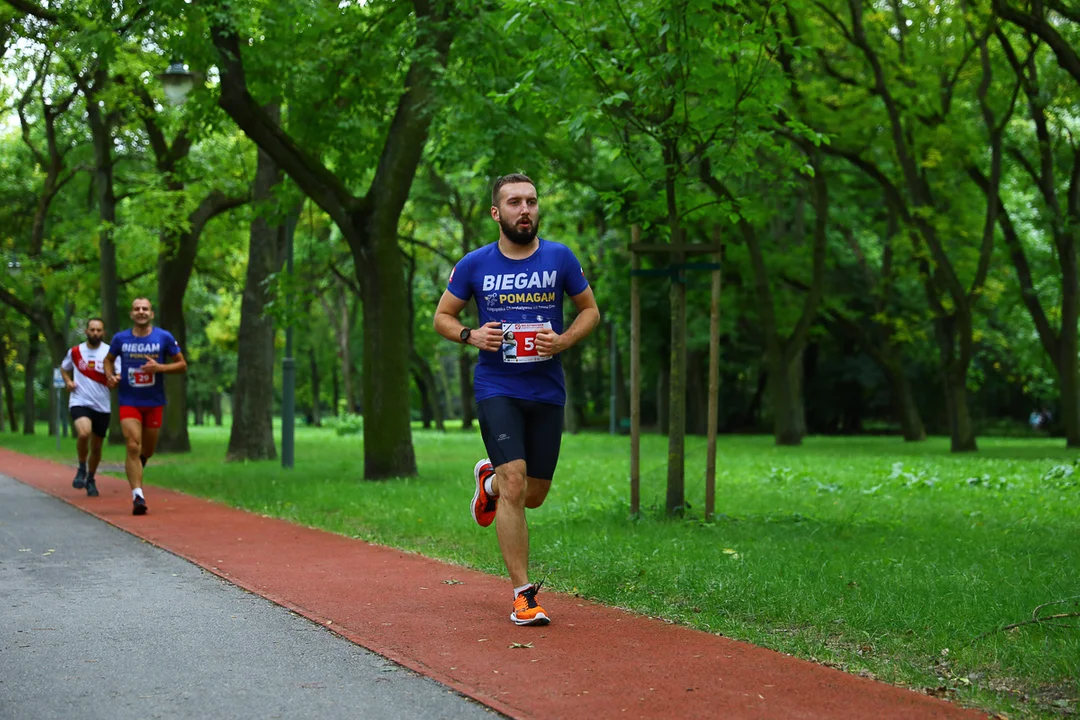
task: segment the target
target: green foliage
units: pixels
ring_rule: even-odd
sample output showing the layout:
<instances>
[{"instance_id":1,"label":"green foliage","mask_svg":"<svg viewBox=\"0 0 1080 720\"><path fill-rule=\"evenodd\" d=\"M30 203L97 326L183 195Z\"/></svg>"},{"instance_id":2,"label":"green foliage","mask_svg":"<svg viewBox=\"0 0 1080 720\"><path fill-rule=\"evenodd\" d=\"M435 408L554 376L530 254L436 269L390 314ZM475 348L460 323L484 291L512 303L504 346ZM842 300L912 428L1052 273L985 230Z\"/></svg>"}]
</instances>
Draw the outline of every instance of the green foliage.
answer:
<instances>
[{"instance_id":1,"label":"green foliage","mask_svg":"<svg viewBox=\"0 0 1080 720\"><path fill-rule=\"evenodd\" d=\"M337 436L355 436L363 434L364 417L350 412L344 411L335 416L329 418L325 421L325 425L334 431Z\"/></svg>"}]
</instances>

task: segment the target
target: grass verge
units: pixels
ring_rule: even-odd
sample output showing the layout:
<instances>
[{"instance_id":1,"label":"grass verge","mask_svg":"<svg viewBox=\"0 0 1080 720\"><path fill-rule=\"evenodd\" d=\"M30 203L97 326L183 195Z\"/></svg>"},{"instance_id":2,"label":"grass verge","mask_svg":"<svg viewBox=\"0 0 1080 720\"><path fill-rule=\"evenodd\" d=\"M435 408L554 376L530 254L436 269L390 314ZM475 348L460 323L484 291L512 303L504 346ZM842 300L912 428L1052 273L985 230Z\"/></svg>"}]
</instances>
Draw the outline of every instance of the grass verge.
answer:
<instances>
[{"instance_id":1,"label":"grass verge","mask_svg":"<svg viewBox=\"0 0 1080 720\"><path fill-rule=\"evenodd\" d=\"M1030 618L1034 607L1072 597L1045 612L1080 612L1080 468L1059 440L981 439L978 455L951 456L945 438L909 445L894 438L811 438L800 448L778 448L766 437L720 438L716 521L702 523L704 440L688 439L687 518L674 520L663 517L666 438L648 435L643 440L642 517L628 518L628 439L596 434L566 436L556 483L544 507L530 513L533 578L547 577L549 587L742 640L994 711L1027 717L1074 715L1080 698L1080 625L1038 623L999 633L996 628ZM227 428L191 428L193 454L156 457L147 469L147 482L357 538L406 549L496 574L504 573L493 531L476 528L466 510L472 493L471 467L483 448L476 433L415 431L420 477L383 482L362 482L362 446L358 437L339 437L327 430L297 429L296 470L286 471L274 462L224 464ZM54 439L3 434L0 446L72 463L74 448L69 439L58 454ZM109 447L104 462L122 463L122 448Z\"/></svg>"}]
</instances>

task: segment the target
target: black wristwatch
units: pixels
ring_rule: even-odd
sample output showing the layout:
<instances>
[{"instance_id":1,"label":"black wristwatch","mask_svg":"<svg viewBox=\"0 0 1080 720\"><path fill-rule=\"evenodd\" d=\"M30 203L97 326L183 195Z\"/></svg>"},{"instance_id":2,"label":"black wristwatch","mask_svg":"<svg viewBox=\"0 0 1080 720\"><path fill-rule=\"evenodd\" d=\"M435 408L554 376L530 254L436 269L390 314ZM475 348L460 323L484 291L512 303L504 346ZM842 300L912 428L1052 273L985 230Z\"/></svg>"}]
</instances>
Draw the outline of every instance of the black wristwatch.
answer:
<instances>
[{"instance_id":1,"label":"black wristwatch","mask_svg":"<svg viewBox=\"0 0 1080 720\"><path fill-rule=\"evenodd\" d=\"M460 338L462 343L467 344L471 331L470 327L464 327L460 333Z\"/></svg>"}]
</instances>

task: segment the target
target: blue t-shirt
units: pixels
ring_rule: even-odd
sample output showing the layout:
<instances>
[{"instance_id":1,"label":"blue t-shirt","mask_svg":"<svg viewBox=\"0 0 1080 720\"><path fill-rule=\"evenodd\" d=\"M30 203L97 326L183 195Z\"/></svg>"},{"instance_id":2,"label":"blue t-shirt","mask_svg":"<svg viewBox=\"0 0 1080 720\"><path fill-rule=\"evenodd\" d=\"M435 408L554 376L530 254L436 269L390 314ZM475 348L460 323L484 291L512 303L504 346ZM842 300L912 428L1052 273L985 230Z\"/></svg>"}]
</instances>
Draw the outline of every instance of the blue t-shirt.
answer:
<instances>
[{"instance_id":1,"label":"blue t-shirt","mask_svg":"<svg viewBox=\"0 0 1080 720\"><path fill-rule=\"evenodd\" d=\"M153 326L149 335L144 337L137 337L130 329L117 333L111 340L109 353L121 359L121 377L119 387L119 405L142 407L162 406L166 404L163 373L146 374L138 371L148 358L153 358L163 364L168 362L170 358L180 353L181 349L173 336L169 332Z\"/></svg>"},{"instance_id":2,"label":"blue t-shirt","mask_svg":"<svg viewBox=\"0 0 1080 720\"><path fill-rule=\"evenodd\" d=\"M562 309L564 294L575 296L589 288L581 266L571 249L562 244L540 238L538 249L528 258L516 260L505 257L495 242L473 251L459 261L451 273L447 290L464 302L475 296L481 325L494 321L501 322L504 335L502 348L498 352L480 351L474 382L476 402L500 396L565 405L565 388L562 367L558 357L541 357L534 346L537 330L546 327L561 335L563 329Z\"/></svg>"}]
</instances>

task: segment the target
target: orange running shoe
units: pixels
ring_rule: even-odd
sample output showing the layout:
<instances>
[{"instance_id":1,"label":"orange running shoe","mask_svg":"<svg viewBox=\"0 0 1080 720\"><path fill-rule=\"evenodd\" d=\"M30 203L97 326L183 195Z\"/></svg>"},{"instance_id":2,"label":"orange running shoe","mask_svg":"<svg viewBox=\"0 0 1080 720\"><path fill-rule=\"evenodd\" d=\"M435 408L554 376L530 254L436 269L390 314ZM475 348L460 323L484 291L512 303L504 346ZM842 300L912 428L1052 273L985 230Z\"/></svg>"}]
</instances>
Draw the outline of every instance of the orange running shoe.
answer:
<instances>
[{"instance_id":1,"label":"orange running shoe","mask_svg":"<svg viewBox=\"0 0 1080 720\"><path fill-rule=\"evenodd\" d=\"M474 468L474 476L476 487L470 510L473 518L481 527L487 527L491 525L495 518L498 500L498 496L489 496L484 488L486 479L495 472L489 458L484 458L477 462Z\"/></svg>"},{"instance_id":2,"label":"orange running shoe","mask_svg":"<svg viewBox=\"0 0 1080 720\"><path fill-rule=\"evenodd\" d=\"M514 604L514 610L509 618L519 626L529 625L548 625L550 620L543 608L536 602L536 596L542 586L542 582L530 586L516 596Z\"/></svg>"}]
</instances>

